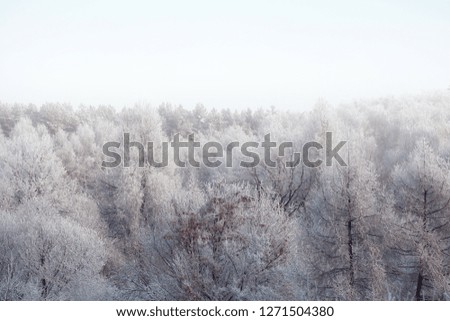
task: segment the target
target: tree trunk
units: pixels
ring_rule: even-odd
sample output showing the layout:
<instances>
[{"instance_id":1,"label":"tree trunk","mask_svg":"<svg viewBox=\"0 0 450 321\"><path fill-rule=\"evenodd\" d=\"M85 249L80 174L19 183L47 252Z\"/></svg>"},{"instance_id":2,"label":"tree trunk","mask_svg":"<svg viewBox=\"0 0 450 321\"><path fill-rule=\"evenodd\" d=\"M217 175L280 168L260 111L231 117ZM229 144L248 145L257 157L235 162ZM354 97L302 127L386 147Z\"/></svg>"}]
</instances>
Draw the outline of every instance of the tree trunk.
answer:
<instances>
[{"instance_id":1,"label":"tree trunk","mask_svg":"<svg viewBox=\"0 0 450 321\"><path fill-rule=\"evenodd\" d=\"M423 283L423 277L421 272L420 271L418 276L417 283L415 298L417 302L423 300L423 296L421 295Z\"/></svg>"},{"instance_id":2,"label":"tree trunk","mask_svg":"<svg viewBox=\"0 0 450 321\"><path fill-rule=\"evenodd\" d=\"M47 297L48 293L48 283L46 279L47 278L42 278L40 282L41 284L42 289L41 290L41 296L44 300ZM42 268L44 267L45 263L45 256L43 255L41 255L40 262Z\"/></svg>"},{"instance_id":3,"label":"tree trunk","mask_svg":"<svg viewBox=\"0 0 450 321\"><path fill-rule=\"evenodd\" d=\"M350 218L347 223L348 241L347 245L348 245L349 262L350 276L350 288L353 289L354 283L354 271L353 252L353 248L352 229L352 221Z\"/></svg>"}]
</instances>

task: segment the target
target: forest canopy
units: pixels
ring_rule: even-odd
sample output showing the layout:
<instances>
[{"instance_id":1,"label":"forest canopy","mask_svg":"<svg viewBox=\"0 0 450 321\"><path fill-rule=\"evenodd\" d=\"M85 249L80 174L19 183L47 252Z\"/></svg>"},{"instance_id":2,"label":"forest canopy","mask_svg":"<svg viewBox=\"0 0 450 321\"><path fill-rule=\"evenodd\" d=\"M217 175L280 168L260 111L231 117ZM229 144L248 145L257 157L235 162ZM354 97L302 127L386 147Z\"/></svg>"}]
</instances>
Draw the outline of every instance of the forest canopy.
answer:
<instances>
[{"instance_id":1,"label":"forest canopy","mask_svg":"<svg viewBox=\"0 0 450 321\"><path fill-rule=\"evenodd\" d=\"M110 106L72 106L64 104L26 105L0 103L0 300L449 300L450 293L450 93L439 92L401 98L389 97L353 102L334 107L321 100L310 110L302 112L278 110L274 108L237 111L207 108L200 104L190 109L164 103L156 109L142 104L121 109ZM165 166L139 165L139 157L130 157L131 166L105 167L104 143L122 140L126 132L132 140L143 142L170 142L176 134L186 140L193 134L202 142L218 142L224 146L234 142L262 142L268 133L277 142L292 142L293 149L301 150L305 143L313 141L325 146L328 132L333 134L333 141L346 141L340 153L346 166L335 162L330 166L286 166L294 154L272 155L275 167L262 162L251 168L237 166L247 155L232 153L234 166L178 166L170 162ZM160 160L163 152L161 144L154 144L154 158Z\"/></svg>"}]
</instances>

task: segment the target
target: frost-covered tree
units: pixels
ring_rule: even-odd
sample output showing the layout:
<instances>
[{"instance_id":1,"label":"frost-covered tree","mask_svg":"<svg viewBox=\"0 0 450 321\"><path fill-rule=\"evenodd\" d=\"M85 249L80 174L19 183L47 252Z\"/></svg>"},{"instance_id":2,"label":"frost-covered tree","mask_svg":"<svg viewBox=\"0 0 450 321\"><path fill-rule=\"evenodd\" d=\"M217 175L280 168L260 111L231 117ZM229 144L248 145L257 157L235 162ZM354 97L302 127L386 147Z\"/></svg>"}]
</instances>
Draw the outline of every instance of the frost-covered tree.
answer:
<instances>
[{"instance_id":1,"label":"frost-covered tree","mask_svg":"<svg viewBox=\"0 0 450 321\"><path fill-rule=\"evenodd\" d=\"M348 147L346 160L347 166L342 167L338 166L323 168L313 198L310 202L307 211L306 220L300 223L308 236L303 242L304 246L304 256L308 258L307 266L309 271L305 275L306 283L311 289L311 294L320 298L347 300L372 300L387 299L388 289L383 259L385 248L385 236L390 210L389 201L385 196L373 166L364 155L357 135L351 140L354 144Z\"/></svg>"},{"instance_id":2,"label":"frost-covered tree","mask_svg":"<svg viewBox=\"0 0 450 321\"><path fill-rule=\"evenodd\" d=\"M25 202L14 212L0 212L1 225L0 240L0 245L2 249L0 256L0 297L5 300L72 300L101 299L107 297L108 285L101 272L108 255L106 247L99 234L91 229L84 227L72 219L63 217L49 200L41 198Z\"/></svg>"},{"instance_id":3,"label":"frost-covered tree","mask_svg":"<svg viewBox=\"0 0 450 321\"><path fill-rule=\"evenodd\" d=\"M399 267L406 275L410 275L408 287L416 300L430 300L444 299L449 290L449 279L450 221L450 170L448 162L436 154L436 153L426 140L422 139L418 142L407 161L396 167L393 176L396 199L396 206L400 221L400 233L398 238L399 252L404 255L404 259L399 262Z\"/></svg>"},{"instance_id":4,"label":"frost-covered tree","mask_svg":"<svg viewBox=\"0 0 450 321\"><path fill-rule=\"evenodd\" d=\"M293 233L291 221L278 204L264 195L259 195L247 185L210 185L205 191L191 187L190 192L180 192L173 201L168 212L163 213L158 229L153 235L143 234L143 240L145 248L144 255L149 271L147 288L143 287L142 291L151 297L161 295L165 298L175 299L206 300L276 299L292 297L292 286L286 277L289 257L295 254L291 240Z\"/></svg>"},{"instance_id":5,"label":"frost-covered tree","mask_svg":"<svg viewBox=\"0 0 450 321\"><path fill-rule=\"evenodd\" d=\"M89 294L83 290L89 280L98 280L100 285L104 281L101 274L107 255L106 244L102 239L104 230L95 202L82 192L75 182L70 179L55 152L52 138L43 126L33 127L29 120L23 119L15 127L0 152L1 199L2 243L4 249L0 265L2 288L5 299L80 299ZM91 291L92 295L103 293Z\"/></svg>"}]
</instances>

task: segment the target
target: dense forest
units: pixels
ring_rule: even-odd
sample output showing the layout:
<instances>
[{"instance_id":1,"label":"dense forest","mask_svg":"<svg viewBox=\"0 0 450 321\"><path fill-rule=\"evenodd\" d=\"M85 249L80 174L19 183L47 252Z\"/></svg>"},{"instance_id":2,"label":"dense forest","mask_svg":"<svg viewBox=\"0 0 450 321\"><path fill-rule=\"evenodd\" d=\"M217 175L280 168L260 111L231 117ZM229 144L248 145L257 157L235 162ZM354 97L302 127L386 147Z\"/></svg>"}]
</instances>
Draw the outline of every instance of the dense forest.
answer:
<instances>
[{"instance_id":1,"label":"dense forest","mask_svg":"<svg viewBox=\"0 0 450 321\"><path fill-rule=\"evenodd\" d=\"M305 112L282 111L275 108L237 111L213 109L198 105L191 109L166 104L153 108L143 104L119 110L110 106L80 106L75 108L65 104L23 105L0 104L0 300L449 300L450 293L450 93L438 92L400 98L388 97L333 106L322 100ZM225 145L231 142L261 142L269 132L275 141L290 141L299 152L307 141L324 142L329 131L335 141L347 141L340 153L346 165L308 167L303 164L293 167L285 166L293 154L273 155L276 167L261 163L253 168L220 166L180 167L170 162L166 167L138 166L136 154L131 157L132 166L102 167L104 143L122 140L125 132L138 142L155 142L155 157L161 154L159 142L170 141L178 133L185 139L192 133L201 142L215 141ZM246 156L235 152L236 162Z\"/></svg>"}]
</instances>

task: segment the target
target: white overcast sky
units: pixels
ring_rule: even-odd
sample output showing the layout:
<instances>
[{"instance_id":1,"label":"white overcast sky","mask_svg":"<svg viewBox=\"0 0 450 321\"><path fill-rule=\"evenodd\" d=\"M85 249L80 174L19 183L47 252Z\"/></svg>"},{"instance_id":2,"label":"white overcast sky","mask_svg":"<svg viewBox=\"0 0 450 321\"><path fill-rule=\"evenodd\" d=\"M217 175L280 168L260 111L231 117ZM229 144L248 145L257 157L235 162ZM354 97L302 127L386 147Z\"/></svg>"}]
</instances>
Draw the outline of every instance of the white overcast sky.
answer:
<instances>
[{"instance_id":1,"label":"white overcast sky","mask_svg":"<svg viewBox=\"0 0 450 321\"><path fill-rule=\"evenodd\" d=\"M405 94L433 90L444 90L450 86L450 0L408 1L404 0L350 1L295 0L249 1L244 0L204 1L195 0L89 1L38 1L0 0L0 101L41 104L47 102L64 102L74 104L109 104L120 107L138 102L148 102L155 106L165 102L191 107L199 102L209 107L227 107L236 108L276 106L281 109L307 109L322 97L334 104L358 98Z\"/></svg>"}]
</instances>

